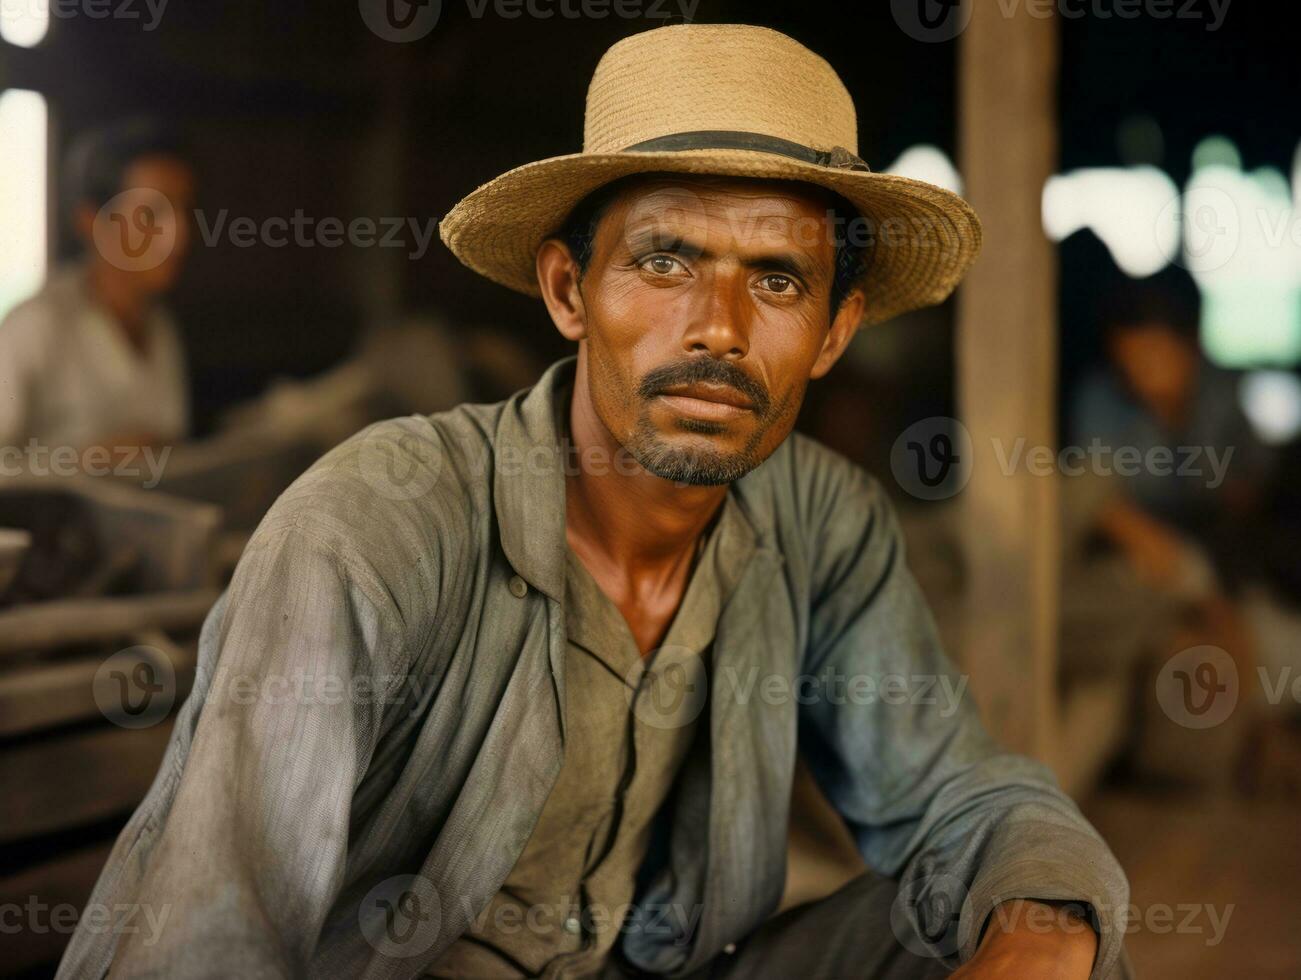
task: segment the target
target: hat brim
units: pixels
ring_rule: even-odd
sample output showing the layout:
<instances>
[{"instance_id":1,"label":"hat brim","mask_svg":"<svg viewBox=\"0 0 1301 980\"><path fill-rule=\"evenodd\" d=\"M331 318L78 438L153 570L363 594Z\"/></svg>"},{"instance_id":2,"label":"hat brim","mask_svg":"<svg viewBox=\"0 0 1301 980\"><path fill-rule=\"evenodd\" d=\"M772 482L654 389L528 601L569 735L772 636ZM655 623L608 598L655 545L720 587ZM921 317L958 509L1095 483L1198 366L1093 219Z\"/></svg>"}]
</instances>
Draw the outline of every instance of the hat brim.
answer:
<instances>
[{"instance_id":1,"label":"hat brim","mask_svg":"<svg viewBox=\"0 0 1301 980\"><path fill-rule=\"evenodd\" d=\"M494 281L527 295L539 295L535 266L536 251L543 240L556 233L573 209L588 194L613 180L639 173L677 173L803 181L833 191L852 203L865 220L873 252L863 282L866 304L862 326L881 322L909 311L944 301L953 291L980 251L982 234L979 218L961 197L935 185L900 176L829 168L762 151L709 149L657 153L571 154L522 165L488 182L461 200L439 224L440 238L464 265Z\"/></svg>"}]
</instances>

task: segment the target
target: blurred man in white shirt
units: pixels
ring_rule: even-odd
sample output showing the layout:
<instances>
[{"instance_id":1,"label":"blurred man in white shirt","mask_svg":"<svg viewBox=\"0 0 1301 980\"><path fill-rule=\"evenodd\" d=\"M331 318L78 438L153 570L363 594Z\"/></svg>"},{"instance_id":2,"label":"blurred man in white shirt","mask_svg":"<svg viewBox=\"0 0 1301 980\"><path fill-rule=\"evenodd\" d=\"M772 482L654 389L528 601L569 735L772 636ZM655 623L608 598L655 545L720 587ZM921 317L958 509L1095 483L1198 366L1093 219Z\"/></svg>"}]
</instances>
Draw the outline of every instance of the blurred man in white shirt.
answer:
<instances>
[{"instance_id":1,"label":"blurred man in white shirt","mask_svg":"<svg viewBox=\"0 0 1301 980\"><path fill-rule=\"evenodd\" d=\"M184 357L177 329L159 299L174 285L188 253L195 173L175 142L159 124L135 120L89 133L77 141L67 158L65 198L71 225L84 248L83 258L54 272L44 287L0 322L0 446L46 452L67 446L79 451L100 445L115 453L182 440L189 430L189 396Z\"/></svg>"}]
</instances>

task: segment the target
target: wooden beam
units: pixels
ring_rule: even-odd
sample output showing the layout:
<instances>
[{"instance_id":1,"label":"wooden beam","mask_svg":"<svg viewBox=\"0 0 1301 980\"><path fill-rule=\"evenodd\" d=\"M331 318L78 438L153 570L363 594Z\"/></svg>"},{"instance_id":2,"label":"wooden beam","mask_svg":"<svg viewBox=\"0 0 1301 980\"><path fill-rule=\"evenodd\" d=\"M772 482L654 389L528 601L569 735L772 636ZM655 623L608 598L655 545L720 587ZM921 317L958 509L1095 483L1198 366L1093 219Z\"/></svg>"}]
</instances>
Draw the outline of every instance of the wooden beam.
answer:
<instances>
[{"instance_id":1,"label":"wooden beam","mask_svg":"<svg viewBox=\"0 0 1301 980\"><path fill-rule=\"evenodd\" d=\"M146 594L117 598L71 599L50 600L0 612L0 658L79 643L108 643L143 630L180 631L199 627L220 594L218 589L202 588L193 590Z\"/></svg>"},{"instance_id":2,"label":"wooden beam","mask_svg":"<svg viewBox=\"0 0 1301 980\"><path fill-rule=\"evenodd\" d=\"M1005 475L996 448L1008 459L1014 445L1055 447L1057 352L1057 271L1055 254L1041 227L1041 192L1057 165L1057 18L1022 6L1009 16L997 3L973 3L972 19L960 42L960 160L968 197L985 224L984 251L959 297L957 341L958 402L975 450L970 481L963 494L965 547L969 575L964 664L992 732L1011 748L1047 759L1051 757L1054 726L1059 573L1058 505L1056 480L1021 472Z\"/></svg>"}]
</instances>

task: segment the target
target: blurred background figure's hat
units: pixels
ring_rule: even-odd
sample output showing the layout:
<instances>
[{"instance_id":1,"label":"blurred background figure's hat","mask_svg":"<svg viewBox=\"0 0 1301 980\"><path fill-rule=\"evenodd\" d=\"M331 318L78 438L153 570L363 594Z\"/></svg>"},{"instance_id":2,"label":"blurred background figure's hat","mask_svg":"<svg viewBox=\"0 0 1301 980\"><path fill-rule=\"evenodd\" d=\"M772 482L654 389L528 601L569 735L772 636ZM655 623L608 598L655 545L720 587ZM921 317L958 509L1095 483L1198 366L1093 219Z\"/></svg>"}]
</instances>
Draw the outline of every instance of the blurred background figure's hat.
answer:
<instances>
[{"instance_id":1,"label":"blurred background figure's hat","mask_svg":"<svg viewBox=\"0 0 1301 980\"><path fill-rule=\"evenodd\" d=\"M613 44L598 64L588 91L583 151L520 166L485 184L459 202L440 224L441 238L466 266L519 292L538 296L534 259L540 242L557 232L574 207L593 190L616 179L638 173L686 173L803 181L826 188L848 200L866 220L866 238L872 246L865 277L865 324L883 321L906 311L941 302L951 293L981 248L980 222L968 204L952 192L917 180L871 172L858 156L856 111L847 89L827 62L791 38L772 30L753 26L685 24L643 32Z\"/></svg>"}]
</instances>

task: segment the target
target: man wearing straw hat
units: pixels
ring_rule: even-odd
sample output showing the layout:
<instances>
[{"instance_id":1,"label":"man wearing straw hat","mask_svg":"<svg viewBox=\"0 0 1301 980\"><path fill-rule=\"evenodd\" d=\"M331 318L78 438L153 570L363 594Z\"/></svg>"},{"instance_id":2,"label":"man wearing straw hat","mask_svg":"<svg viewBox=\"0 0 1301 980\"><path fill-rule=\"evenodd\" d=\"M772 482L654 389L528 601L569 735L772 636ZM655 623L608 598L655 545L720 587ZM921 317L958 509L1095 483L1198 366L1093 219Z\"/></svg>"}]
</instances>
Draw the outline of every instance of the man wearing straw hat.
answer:
<instances>
[{"instance_id":1,"label":"man wearing straw hat","mask_svg":"<svg viewBox=\"0 0 1301 980\"><path fill-rule=\"evenodd\" d=\"M202 634L198 675L157 782L119 840L90 904L167 909L166 925L120 937L79 927L58 976L252 977L834 977L1105 978L1118 969L1128 886L1110 851L1039 764L1002 752L983 732L906 566L898 525L881 486L847 461L791 431L807 383L830 370L857 328L946 298L978 252L981 226L964 201L927 183L871 173L856 155L855 107L832 68L787 36L756 27L679 25L629 37L604 55L589 89L583 152L519 167L472 192L442 222L443 240L466 265L505 285L538 296L577 352L507 402L379 423L335 449L288 490L260 526ZM796 756L802 757L872 870L825 898L780 913Z\"/></svg>"}]
</instances>

